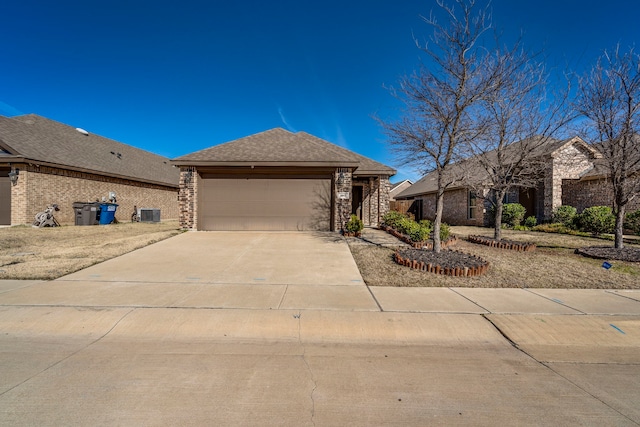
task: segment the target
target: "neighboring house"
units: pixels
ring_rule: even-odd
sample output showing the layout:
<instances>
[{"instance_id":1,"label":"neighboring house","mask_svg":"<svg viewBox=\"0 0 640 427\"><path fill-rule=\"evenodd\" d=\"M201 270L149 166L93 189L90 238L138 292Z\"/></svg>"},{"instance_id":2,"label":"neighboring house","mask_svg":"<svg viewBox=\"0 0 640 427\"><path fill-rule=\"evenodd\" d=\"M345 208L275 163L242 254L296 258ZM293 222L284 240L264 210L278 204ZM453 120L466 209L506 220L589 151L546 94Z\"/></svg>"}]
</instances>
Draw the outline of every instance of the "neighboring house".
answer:
<instances>
[{"instance_id":1,"label":"neighboring house","mask_svg":"<svg viewBox=\"0 0 640 427\"><path fill-rule=\"evenodd\" d=\"M180 220L183 228L197 230L341 230L352 213L358 215L366 225L377 225L389 208L389 178L396 173L394 169L304 132L292 133L279 127L173 159L172 163L180 167Z\"/></svg>"},{"instance_id":2,"label":"neighboring house","mask_svg":"<svg viewBox=\"0 0 640 427\"><path fill-rule=\"evenodd\" d=\"M585 174L578 180L563 180L562 187L562 204L573 206L580 212L586 208L593 206L613 206L613 188L610 179L608 179L609 169L606 164L606 160L601 158L594 161L594 167ZM640 209L640 192L626 205L626 212L631 212ZM639 182L635 180L636 188L640 188ZM640 178L636 172L636 180ZM639 139L636 143L640 143Z\"/></svg>"},{"instance_id":3,"label":"neighboring house","mask_svg":"<svg viewBox=\"0 0 640 427\"><path fill-rule=\"evenodd\" d=\"M410 187L413 183L411 180L406 179L402 181L397 183L391 184L390 195L390 201L394 201L396 200L395 196Z\"/></svg>"},{"instance_id":4,"label":"neighboring house","mask_svg":"<svg viewBox=\"0 0 640 427\"><path fill-rule=\"evenodd\" d=\"M116 216L120 221L129 221L134 208L160 208L162 219L178 219L178 194L179 170L171 165L168 159L34 114L9 118L0 116L0 224L8 225L31 224L36 214L51 204L57 204L61 210L54 215L60 223L75 224L74 202L86 202L100 200L115 191L118 205ZM10 172L17 179L14 184L9 181Z\"/></svg>"},{"instance_id":5,"label":"neighboring house","mask_svg":"<svg viewBox=\"0 0 640 427\"><path fill-rule=\"evenodd\" d=\"M594 161L602 157L598 151L578 137L563 140L550 140L539 146L535 151L535 159L546 163L544 173L537 187L527 188L515 188L507 196L506 203L521 203L526 209L526 216L534 216L540 221L550 219L554 210L566 202L563 193L570 182L579 180L594 170ZM492 196L486 188L481 195L461 183L453 185L446 190L444 198L443 221L452 225L488 225L492 222L489 211L490 203L486 200ZM396 196L396 200L415 200L411 210L417 218L433 219L435 215L435 195L437 190L436 173L432 172ZM479 171L474 179L478 182L483 182L483 172ZM466 163L452 165L460 169L468 167Z\"/></svg>"}]
</instances>

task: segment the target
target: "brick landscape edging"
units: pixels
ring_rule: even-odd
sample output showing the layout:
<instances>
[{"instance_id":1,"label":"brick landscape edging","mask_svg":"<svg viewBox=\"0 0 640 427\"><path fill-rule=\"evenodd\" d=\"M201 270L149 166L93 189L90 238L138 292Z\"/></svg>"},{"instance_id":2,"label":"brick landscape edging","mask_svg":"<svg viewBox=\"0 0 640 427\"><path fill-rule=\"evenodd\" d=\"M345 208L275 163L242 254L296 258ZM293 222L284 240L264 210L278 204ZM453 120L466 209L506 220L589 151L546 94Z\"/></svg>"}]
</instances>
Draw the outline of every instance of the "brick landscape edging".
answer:
<instances>
[{"instance_id":1,"label":"brick landscape edging","mask_svg":"<svg viewBox=\"0 0 640 427\"><path fill-rule=\"evenodd\" d=\"M400 255L398 251L394 255L394 259L398 264L412 268L420 271L444 275L459 277L470 277L479 276L487 272L489 267L489 262L482 260L483 264L479 266L470 268L466 267L459 267L451 268L424 262L409 258L405 258Z\"/></svg>"},{"instance_id":2,"label":"brick landscape edging","mask_svg":"<svg viewBox=\"0 0 640 427\"><path fill-rule=\"evenodd\" d=\"M501 249L505 249L523 252L528 252L535 251L536 247L534 243L515 242L503 241L497 241L492 238L476 235L468 235L468 241L472 243L480 244Z\"/></svg>"}]
</instances>

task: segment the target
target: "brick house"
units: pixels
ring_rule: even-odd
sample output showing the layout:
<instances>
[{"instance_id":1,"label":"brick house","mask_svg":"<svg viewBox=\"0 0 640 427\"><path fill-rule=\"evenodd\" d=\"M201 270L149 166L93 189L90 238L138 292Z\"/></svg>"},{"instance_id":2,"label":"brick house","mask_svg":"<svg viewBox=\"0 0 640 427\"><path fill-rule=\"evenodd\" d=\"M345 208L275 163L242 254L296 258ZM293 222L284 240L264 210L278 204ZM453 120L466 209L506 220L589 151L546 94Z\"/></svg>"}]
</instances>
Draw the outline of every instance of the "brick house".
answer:
<instances>
[{"instance_id":1,"label":"brick house","mask_svg":"<svg viewBox=\"0 0 640 427\"><path fill-rule=\"evenodd\" d=\"M9 118L0 116L0 225L32 224L35 215L51 204L57 204L61 210L54 215L61 224L75 224L75 213L72 206L74 202L83 202L100 200L115 191L119 207L115 217L121 220L129 220L135 205L139 208L159 208L163 219L178 219L178 193L179 171L169 163L169 159L33 114ZM13 174L15 182L11 182L8 174Z\"/></svg>"},{"instance_id":2,"label":"brick house","mask_svg":"<svg viewBox=\"0 0 640 427\"><path fill-rule=\"evenodd\" d=\"M366 225L378 225L382 217L389 209L389 178L396 173L394 169L304 132L292 133L279 127L173 159L172 163L180 167L180 222L183 229L200 230L323 230L340 231L352 213L358 215Z\"/></svg>"},{"instance_id":3,"label":"brick house","mask_svg":"<svg viewBox=\"0 0 640 427\"><path fill-rule=\"evenodd\" d=\"M554 210L562 204L569 204L564 194L572 183L580 181L595 170L594 162L602 157L598 151L578 137L574 137L563 140L548 140L536 149L535 159L545 163L544 173L536 187L513 189L507 196L506 203L520 203L526 208L526 216L535 216L539 222L550 219ZM443 222L453 225L461 225L484 226L492 223L489 211L490 204L488 200L491 196L489 190L485 190L480 194L461 183L448 188L444 197ZM437 187L435 172L431 172L395 197L399 200L415 200L410 210L419 218L434 219ZM478 176L473 178L482 183L482 173L478 171ZM468 164L455 164L454 168L468 167Z\"/></svg>"}]
</instances>

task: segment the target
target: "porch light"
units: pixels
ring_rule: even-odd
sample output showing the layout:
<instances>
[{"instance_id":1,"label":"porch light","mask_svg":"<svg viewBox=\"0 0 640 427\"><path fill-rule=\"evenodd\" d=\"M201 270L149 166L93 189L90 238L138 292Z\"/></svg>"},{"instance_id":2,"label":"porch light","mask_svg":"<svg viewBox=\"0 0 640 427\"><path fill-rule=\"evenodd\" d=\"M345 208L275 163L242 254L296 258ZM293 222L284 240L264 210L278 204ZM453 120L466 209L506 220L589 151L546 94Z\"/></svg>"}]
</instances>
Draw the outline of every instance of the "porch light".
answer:
<instances>
[{"instance_id":1,"label":"porch light","mask_svg":"<svg viewBox=\"0 0 640 427\"><path fill-rule=\"evenodd\" d=\"M13 186L17 185L18 180L19 176L19 169L17 168L12 168L12 169L8 174L10 181L11 182Z\"/></svg>"}]
</instances>

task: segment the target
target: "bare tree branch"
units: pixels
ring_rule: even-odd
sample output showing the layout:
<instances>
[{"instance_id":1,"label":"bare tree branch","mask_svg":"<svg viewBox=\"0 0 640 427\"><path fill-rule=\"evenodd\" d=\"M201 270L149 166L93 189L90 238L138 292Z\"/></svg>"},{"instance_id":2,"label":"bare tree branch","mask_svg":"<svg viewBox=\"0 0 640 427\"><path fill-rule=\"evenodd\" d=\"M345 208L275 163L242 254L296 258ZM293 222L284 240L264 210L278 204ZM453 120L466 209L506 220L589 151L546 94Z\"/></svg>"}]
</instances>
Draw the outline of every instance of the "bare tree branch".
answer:
<instances>
[{"instance_id":1,"label":"bare tree branch","mask_svg":"<svg viewBox=\"0 0 640 427\"><path fill-rule=\"evenodd\" d=\"M579 79L577 97L574 104L576 111L585 119L583 133L586 140L596 144L603 156L605 168L613 190L613 211L616 216L615 235L615 248L623 248L623 225L626 205L640 194L640 56L630 49L626 52L621 52L619 46L610 54L605 51L588 74Z\"/></svg>"}]
</instances>

